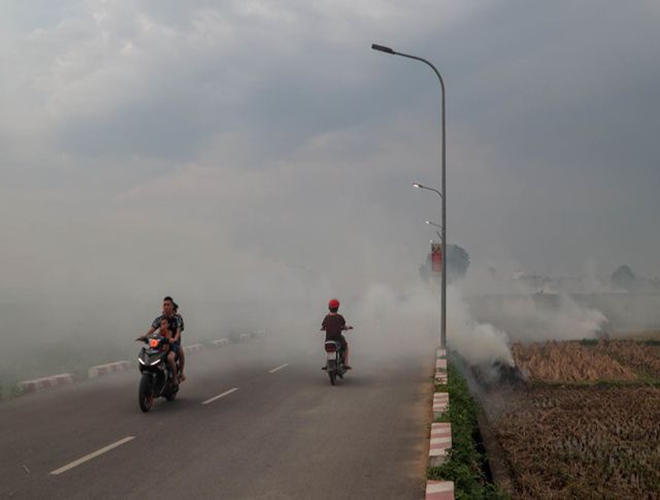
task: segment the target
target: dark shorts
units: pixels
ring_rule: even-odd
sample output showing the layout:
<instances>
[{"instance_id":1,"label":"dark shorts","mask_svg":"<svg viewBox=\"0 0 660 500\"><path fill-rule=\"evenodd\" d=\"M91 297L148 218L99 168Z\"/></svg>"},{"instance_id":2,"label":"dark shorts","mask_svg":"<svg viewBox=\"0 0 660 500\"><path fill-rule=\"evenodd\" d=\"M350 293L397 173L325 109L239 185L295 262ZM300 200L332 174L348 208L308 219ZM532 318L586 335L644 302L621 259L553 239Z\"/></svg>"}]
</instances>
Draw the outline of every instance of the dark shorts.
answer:
<instances>
[{"instance_id":1,"label":"dark shorts","mask_svg":"<svg viewBox=\"0 0 660 500\"><path fill-rule=\"evenodd\" d=\"M326 336L326 341L331 341L338 342L340 345L341 350L346 350L346 349L348 345L347 341L344 335L342 333L338 339L336 338L327 338Z\"/></svg>"},{"instance_id":2,"label":"dark shorts","mask_svg":"<svg viewBox=\"0 0 660 500\"><path fill-rule=\"evenodd\" d=\"M180 342L173 342L175 343L170 343L170 349L178 355L180 346Z\"/></svg>"}]
</instances>

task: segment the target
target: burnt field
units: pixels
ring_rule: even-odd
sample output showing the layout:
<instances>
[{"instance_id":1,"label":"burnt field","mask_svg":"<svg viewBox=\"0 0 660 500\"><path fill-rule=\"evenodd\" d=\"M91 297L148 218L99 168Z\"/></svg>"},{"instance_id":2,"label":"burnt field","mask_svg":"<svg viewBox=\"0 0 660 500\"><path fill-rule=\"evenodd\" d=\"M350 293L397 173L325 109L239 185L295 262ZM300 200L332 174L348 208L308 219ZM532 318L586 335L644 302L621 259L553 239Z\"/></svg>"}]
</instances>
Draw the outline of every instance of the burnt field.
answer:
<instances>
[{"instance_id":1,"label":"burnt field","mask_svg":"<svg viewBox=\"0 0 660 500\"><path fill-rule=\"evenodd\" d=\"M501 452L499 458L509 475L512 498L631 498L660 499L660 345L656 342L644 342L628 340L575 342L550 342L542 344L514 345L512 351L521 383L511 383L511 377L507 377L499 384L481 392L481 399L494 437Z\"/></svg>"}]
</instances>

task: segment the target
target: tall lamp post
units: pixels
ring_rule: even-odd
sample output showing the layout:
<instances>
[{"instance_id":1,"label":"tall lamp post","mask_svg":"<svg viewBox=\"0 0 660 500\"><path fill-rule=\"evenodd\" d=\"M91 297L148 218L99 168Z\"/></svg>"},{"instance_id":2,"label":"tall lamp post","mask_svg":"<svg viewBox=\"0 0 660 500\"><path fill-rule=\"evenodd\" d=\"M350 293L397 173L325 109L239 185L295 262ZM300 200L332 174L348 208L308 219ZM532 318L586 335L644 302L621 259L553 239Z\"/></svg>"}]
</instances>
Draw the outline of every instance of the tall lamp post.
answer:
<instances>
[{"instance_id":1,"label":"tall lamp post","mask_svg":"<svg viewBox=\"0 0 660 500\"><path fill-rule=\"evenodd\" d=\"M445 109L445 89L444 82L440 73L432 63L425 59L412 55L397 52L391 48L376 44L372 44L372 49L391 55L396 55L425 63L434 71L438 78L441 86L442 138L442 192L430 188L426 188L437 192L442 197L442 220L441 224L442 238L442 272L441 287L442 291L441 302L441 348L446 348L446 263L446 244L447 240L446 235L446 142ZM418 187L425 188L419 184Z\"/></svg>"}]
</instances>

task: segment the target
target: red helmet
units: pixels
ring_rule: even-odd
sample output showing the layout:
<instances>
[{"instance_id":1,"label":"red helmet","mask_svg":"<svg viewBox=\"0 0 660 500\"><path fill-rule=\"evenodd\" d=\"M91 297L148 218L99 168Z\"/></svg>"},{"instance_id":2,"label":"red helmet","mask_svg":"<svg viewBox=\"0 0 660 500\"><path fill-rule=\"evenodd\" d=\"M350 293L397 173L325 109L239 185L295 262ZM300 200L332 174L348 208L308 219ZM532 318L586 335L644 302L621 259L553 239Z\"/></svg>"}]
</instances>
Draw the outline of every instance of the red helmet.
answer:
<instances>
[{"instance_id":1,"label":"red helmet","mask_svg":"<svg viewBox=\"0 0 660 500\"><path fill-rule=\"evenodd\" d=\"M328 308L339 308L340 304L339 300L337 299L331 299L328 304Z\"/></svg>"}]
</instances>

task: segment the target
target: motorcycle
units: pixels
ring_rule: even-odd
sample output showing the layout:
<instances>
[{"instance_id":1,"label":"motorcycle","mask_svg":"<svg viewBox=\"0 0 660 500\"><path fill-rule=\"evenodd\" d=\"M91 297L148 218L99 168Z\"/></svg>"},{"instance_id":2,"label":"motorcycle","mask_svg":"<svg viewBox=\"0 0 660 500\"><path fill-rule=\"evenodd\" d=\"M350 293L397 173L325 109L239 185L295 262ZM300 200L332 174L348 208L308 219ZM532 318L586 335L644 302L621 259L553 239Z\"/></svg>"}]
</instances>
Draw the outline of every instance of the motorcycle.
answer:
<instances>
[{"instance_id":1,"label":"motorcycle","mask_svg":"<svg viewBox=\"0 0 660 500\"><path fill-rule=\"evenodd\" d=\"M139 368L141 374L141 378L139 388L139 405L141 410L146 413L150 411L153 405L154 398L163 396L167 401L174 401L179 389L179 385L174 383L173 374L167 361L168 350L163 348L169 343L167 338L157 335L144 338L141 337L135 340L143 342L148 345L142 348L138 356ZM178 366L179 362L178 357L176 361Z\"/></svg>"},{"instance_id":2,"label":"motorcycle","mask_svg":"<svg viewBox=\"0 0 660 500\"><path fill-rule=\"evenodd\" d=\"M338 377L343 380L343 376L346 372L344 361L343 351L339 342L332 340L327 340L324 345L326 354L326 366L323 368L327 371L331 385L335 385L337 376Z\"/></svg>"}]
</instances>

